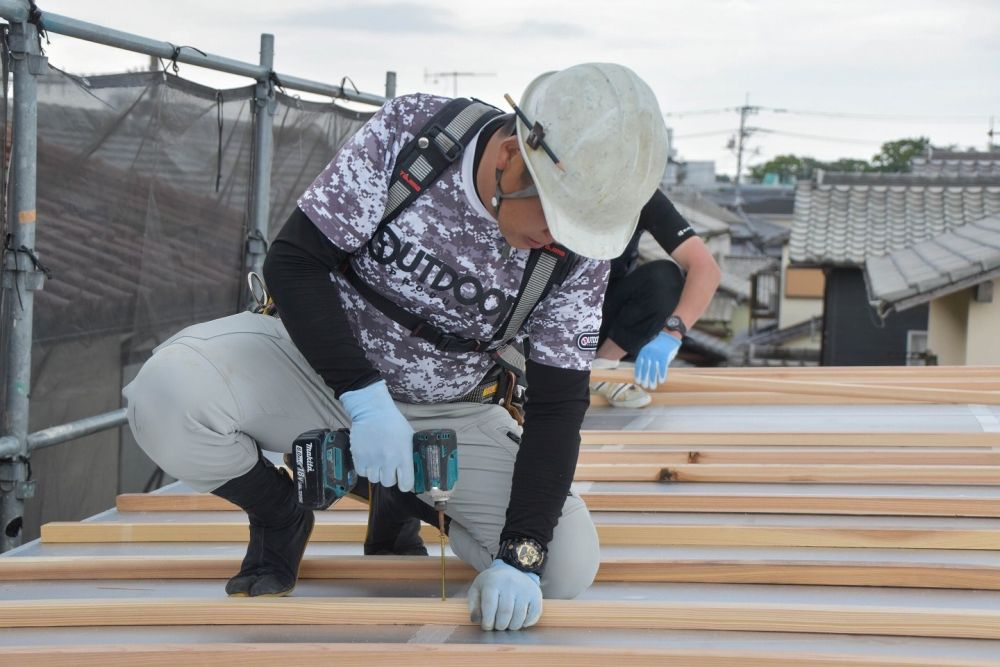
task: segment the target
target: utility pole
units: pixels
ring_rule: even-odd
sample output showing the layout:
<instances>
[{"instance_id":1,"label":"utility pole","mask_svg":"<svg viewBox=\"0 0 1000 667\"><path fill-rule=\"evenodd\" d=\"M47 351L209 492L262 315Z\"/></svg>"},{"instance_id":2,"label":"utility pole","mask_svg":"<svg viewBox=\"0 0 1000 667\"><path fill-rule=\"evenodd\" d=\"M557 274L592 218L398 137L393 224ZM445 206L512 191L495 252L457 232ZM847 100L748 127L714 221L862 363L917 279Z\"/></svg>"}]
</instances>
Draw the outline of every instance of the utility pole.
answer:
<instances>
[{"instance_id":1,"label":"utility pole","mask_svg":"<svg viewBox=\"0 0 1000 667\"><path fill-rule=\"evenodd\" d=\"M746 93L745 104L737 109L740 114L740 124L736 142L737 165L734 183L734 204L737 209L741 209L743 203L741 189L743 161L743 155L745 147L745 141L755 129L746 126L746 120L748 115L759 112L760 107L749 105L749 93Z\"/></svg>"},{"instance_id":2,"label":"utility pole","mask_svg":"<svg viewBox=\"0 0 1000 667\"><path fill-rule=\"evenodd\" d=\"M987 148L987 152L993 151L996 145L994 142L994 116L990 116L989 123L989 128L987 133L988 137Z\"/></svg>"},{"instance_id":3,"label":"utility pole","mask_svg":"<svg viewBox=\"0 0 1000 667\"><path fill-rule=\"evenodd\" d=\"M443 78L451 77L453 84L453 97L458 97L458 79L461 77L487 77L496 76L495 72L466 72L456 71L428 72L425 70L424 78L425 82L430 81L437 83L438 79Z\"/></svg>"}]
</instances>

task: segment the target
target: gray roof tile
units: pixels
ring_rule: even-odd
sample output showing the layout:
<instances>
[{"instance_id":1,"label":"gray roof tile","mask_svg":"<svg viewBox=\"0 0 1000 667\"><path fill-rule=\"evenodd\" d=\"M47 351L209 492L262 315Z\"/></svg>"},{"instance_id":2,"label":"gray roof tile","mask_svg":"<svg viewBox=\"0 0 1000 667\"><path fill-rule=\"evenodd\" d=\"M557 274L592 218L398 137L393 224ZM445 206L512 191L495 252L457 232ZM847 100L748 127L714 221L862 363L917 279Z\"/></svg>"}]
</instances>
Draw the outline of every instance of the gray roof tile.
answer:
<instances>
[{"instance_id":1,"label":"gray roof tile","mask_svg":"<svg viewBox=\"0 0 1000 667\"><path fill-rule=\"evenodd\" d=\"M922 175L971 176L1000 176L1000 151L981 152L977 151L949 151L931 150L927 156L916 158L912 161L912 173Z\"/></svg>"},{"instance_id":2,"label":"gray roof tile","mask_svg":"<svg viewBox=\"0 0 1000 667\"><path fill-rule=\"evenodd\" d=\"M962 225L910 247L895 251L880 257L871 257L864 263L870 302L883 313L909 308L967 287L1000 276L1000 213Z\"/></svg>"},{"instance_id":3,"label":"gray roof tile","mask_svg":"<svg viewBox=\"0 0 1000 667\"><path fill-rule=\"evenodd\" d=\"M790 256L793 263L824 265L861 266L867 259L905 248L977 219L1000 212L1000 177L939 177L904 174L820 174L816 181L800 181L797 192L795 216L790 243Z\"/></svg>"}]
</instances>

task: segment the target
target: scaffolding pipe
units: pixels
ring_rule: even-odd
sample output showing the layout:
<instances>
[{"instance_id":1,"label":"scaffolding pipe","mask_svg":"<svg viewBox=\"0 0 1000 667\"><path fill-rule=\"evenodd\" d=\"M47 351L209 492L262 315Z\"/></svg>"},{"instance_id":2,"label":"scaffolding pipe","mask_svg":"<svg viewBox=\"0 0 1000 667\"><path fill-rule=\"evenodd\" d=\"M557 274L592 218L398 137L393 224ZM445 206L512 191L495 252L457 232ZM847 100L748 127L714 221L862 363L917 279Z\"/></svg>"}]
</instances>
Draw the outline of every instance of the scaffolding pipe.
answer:
<instances>
[{"instance_id":1,"label":"scaffolding pipe","mask_svg":"<svg viewBox=\"0 0 1000 667\"><path fill-rule=\"evenodd\" d=\"M45 58L39 55L38 33L35 25L23 22L11 24L9 38L13 79L13 113L11 169L11 200L9 204L10 250L3 253L2 281L6 314L3 323L7 343L4 404L0 432L17 444L11 455L0 462L0 553L19 546L22 538L24 500L33 496L34 482L28 479L28 437L34 293L43 287L44 275L35 262L36 179L37 157L37 76L46 66Z\"/></svg>"},{"instance_id":2,"label":"scaffolding pipe","mask_svg":"<svg viewBox=\"0 0 1000 667\"><path fill-rule=\"evenodd\" d=\"M5 311L0 322L7 345L4 355L4 402L0 425L0 554L21 544L24 500L34 495L34 483L29 477L28 456L32 450L65 442L125 424L124 408L28 434L33 308L33 292L42 289L45 275L36 262L35 241L37 147L37 85L35 77L47 69L46 59L39 54L38 29L164 59L255 79L257 83L258 120L255 133L254 187L250 228L258 239L266 239L270 204L270 173L273 151L274 86L378 106L384 104L387 98L273 72L273 35L262 35L260 64L255 65L209 54L189 46L176 46L169 42L154 40L47 12L30 16L27 0L0 0L0 17L10 22L9 40L14 84L10 213L11 250L0 253L0 289L11 292L4 295ZM250 256L251 245L247 243L248 266L258 270L263 259L263 250ZM395 72L386 72L386 97L395 95Z\"/></svg>"},{"instance_id":3,"label":"scaffolding pipe","mask_svg":"<svg viewBox=\"0 0 1000 667\"><path fill-rule=\"evenodd\" d=\"M273 124L276 108L275 87L270 75L273 70L274 36L270 34L262 34L260 44L260 64L267 74L257 80L254 101L254 135L251 189L251 213L245 251L244 265L246 270L261 274L267 245L270 204L271 172L273 157ZM247 290L247 299L253 298Z\"/></svg>"},{"instance_id":4,"label":"scaffolding pipe","mask_svg":"<svg viewBox=\"0 0 1000 667\"><path fill-rule=\"evenodd\" d=\"M68 423L51 427L38 431L27 436L28 452L60 444L113 428L125 425L127 420L125 407L102 414L88 417ZM0 441L0 459L17 455L18 440L11 437L2 437Z\"/></svg>"},{"instance_id":5,"label":"scaffolding pipe","mask_svg":"<svg viewBox=\"0 0 1000 667\"><path fill-rule=\"evenodd\" d=\"M181 63L259 80L270 76L270 68L231 59L207 53L193 47L175 45L171 42L156 40L82 21L50 12L41 12L41 24L45 31ZM282 87L340 99L380 106L386 101L381 96L349 90L342 87L279 74L277 77ZM13 23L27 20L28 10L24 0L0 0L0 16Z\"/></svg>"}]
</instances>

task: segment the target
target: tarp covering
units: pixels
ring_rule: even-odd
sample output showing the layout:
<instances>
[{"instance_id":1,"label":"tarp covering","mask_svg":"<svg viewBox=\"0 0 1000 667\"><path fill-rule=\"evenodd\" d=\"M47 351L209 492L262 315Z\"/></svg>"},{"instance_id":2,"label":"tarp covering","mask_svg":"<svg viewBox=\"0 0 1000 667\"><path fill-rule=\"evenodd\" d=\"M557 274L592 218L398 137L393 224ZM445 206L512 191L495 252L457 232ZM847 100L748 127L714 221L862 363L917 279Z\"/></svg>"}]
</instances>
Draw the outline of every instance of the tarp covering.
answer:
<instances>
[{"instance_id":1,"label":"tarp covering","mask_svg":"<svg viewBox=\"0 0 1000 667\"><path fill-rule=\"evenodd\" d=\"M120 390L159 341L188 324L236 312L246 284L243 267L252 179L254 87L219 91L158 71L80 78L52 69L38 79L38 192L37 255L53 274L35 300L31 431L121 407ZM113 431L37 452L33 459L34 478L39 482L36 498L27 502L24 538L34 538L40 521L80 518L112 505L116 492L142 489L152 468L124 434ZM361 126L369 114L278 94L275 115L269 238L273 238L299 196L330 159L338 146Z\"/></svg>"}]
</instances>

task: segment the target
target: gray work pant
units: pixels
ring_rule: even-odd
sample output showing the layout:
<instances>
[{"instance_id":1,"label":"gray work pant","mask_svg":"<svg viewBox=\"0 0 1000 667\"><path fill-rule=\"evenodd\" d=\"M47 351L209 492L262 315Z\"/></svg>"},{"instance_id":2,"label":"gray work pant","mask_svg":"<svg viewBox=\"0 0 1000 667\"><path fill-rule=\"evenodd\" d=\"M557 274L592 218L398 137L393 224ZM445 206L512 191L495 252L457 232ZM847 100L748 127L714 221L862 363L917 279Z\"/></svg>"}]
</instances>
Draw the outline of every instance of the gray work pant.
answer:
<instances>
[{"instance_id":1,"label":"gray work pant","mask_svg":"<svg viewBox=\"0 0 1000 667\"><path fill-rule=\"evenodd\" d=\"M248 312L188 327L161 344L123 393L127 401L128 420L138 444L162 470L200 491L210 491L249 471L258 459L257 447L273 452L289 452L294 438L308 429L349 427L349 418L334 395L293 344L279 319ZM515 458L521 429L501 406L470 403L419 405L396 403L414 429L454 428L459 444L459 477L446 513L452 518L449 536L452 550L479 572L491 564L505 520ZM541 580L547 598L573 598L592 584L599 565L599 545L595 528L584 502L576 494L568 496L549 548L548 561Z\"/></svg>"}]
</instances>

